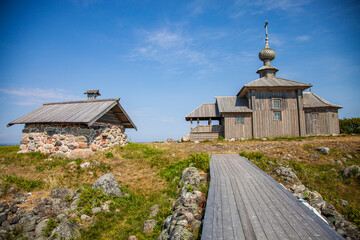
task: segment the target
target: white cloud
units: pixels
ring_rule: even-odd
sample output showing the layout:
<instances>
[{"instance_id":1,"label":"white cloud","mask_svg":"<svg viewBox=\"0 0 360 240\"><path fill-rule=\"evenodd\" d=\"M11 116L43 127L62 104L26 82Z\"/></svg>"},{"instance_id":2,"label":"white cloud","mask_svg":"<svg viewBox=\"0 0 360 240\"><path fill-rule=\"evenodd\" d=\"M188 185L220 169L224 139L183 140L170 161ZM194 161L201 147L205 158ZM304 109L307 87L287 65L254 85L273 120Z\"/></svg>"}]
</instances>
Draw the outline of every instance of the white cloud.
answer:
<instances>
[{"instance_id":1,"label":"white cloud","mask_svg":"<svg viewBox=\"0 0 360 240\"><path fill-rule=\"evenodd\" d=\"M309 41L311 37L309 36L311 35L301 35L303 36L298 36L296 37L296 41L301 42Z\"/></svg>"},{"instance_id":2,"label":"white cloud","mask_svg":"<svg viewBox=\"0 0 360 240\"><path fill-rule=\"evenodd\" d=\"M40 104L45 102L58 101L80 100L83 99L79 96L69 94L68 90L60 89L50 89L30 88L22 88L18 89L0 89L0 92L10 95L12 95L14 99L13 103L19 105L31 105Z\"/></svg>"},{"instance_id":3,"label":"white cloud","mask_svg":"<svg viewBox=\"0 0 360 240\"><path fill-rule=\"evenodd\" d=\"M127 58L130 60L140 60L138 59L154 61L160 63L168 71L178 73L182 71L183 66L199 67L203 70L206 69L206 71L211 72L216 69L209 59L208 53L204 52L198 51L196 41L191 37L187 36L179 31L173 30L171 31L167 29L162 29L149 32L143 32L141 38L142 39L136 48L132 52L132 54Z\"/></svg>"}]
</instances>

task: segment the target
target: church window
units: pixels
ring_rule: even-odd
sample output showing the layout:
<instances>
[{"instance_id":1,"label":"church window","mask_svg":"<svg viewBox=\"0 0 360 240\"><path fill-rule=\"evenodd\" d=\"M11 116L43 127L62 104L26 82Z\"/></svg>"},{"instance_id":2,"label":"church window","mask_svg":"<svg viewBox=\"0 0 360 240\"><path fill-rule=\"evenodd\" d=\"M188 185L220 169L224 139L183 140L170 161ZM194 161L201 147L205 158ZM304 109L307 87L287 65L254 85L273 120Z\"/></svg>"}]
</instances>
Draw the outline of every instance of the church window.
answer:
<instances>
[{"instance_id":1,"label":"church window","mask_svg":"<svg viewBox=\"0 0 360 240\"><path fill-rule=\"evenodd\" d=\"M313 120L317 120L318 116L318 114L312 114L312 118Z\"/></svg>"},{"instance_id":2,"label":"church window","mask_svg":"<svg viewBox=\"0 0 360 240\"><path fill-rule=\"evenodd\" d=\"M273 102L273 108L275 109L279 109L280 107L280 100L278 99L274 99Z\"/></svg>"},{"instance_id":3,"label":"church window","mask_svg":"<svg viewBox=\"0 0 360 240\"><path fill-rule=\"evenodd\" d=\"M240 125L244 124L244 117L236 117L236 125Z\"/></svg>"},{"instance_id":4,"label":"church window","mask_svg":"<svg viewBox=\"0 0 360 240\"><path fill-rule=\"evenodd\" d=\"M274 112L274 120L281 120L281 113L279 112Z\"/></svg>"}]
</instances>

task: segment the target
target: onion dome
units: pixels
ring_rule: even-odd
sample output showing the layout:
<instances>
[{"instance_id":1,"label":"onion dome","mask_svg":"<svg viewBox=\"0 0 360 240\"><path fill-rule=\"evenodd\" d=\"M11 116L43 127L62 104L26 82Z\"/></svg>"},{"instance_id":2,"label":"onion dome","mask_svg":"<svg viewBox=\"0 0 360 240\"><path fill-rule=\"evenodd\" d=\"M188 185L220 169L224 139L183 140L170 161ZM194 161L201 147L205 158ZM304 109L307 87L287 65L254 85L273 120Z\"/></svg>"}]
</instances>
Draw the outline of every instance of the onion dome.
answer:
<instances>
[{"instance_id":1,"label":"onion dome","mask_svg":"<svg viewBox=\"0 0 360 240\"><path fill-rule=\"evenodd\" d=\"M259 58L261 61L270 60L270 61L274 59L276 55L276 54L274 50L270 48L267 42L267 41L266 39L266 44L264 49L262 49L259 53Z\"/></svg>"}]
</instances>

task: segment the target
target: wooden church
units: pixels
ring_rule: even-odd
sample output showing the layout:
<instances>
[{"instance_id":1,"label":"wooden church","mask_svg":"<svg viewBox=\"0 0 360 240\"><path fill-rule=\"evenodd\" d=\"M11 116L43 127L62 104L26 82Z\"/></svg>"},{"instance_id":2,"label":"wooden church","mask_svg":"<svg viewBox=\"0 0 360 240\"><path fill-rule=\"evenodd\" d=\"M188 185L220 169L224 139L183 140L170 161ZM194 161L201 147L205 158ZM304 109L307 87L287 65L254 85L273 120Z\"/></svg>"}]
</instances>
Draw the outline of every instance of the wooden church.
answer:
<instances>
[{"instance_id":1,"label":"wooden church","mask_svg":"<svg viewBox=\"0 0 360 240\"><path fill-rule=\"evenodd\" d=\"M303 92L313 85L277 77L278 69L272 66L271 62L275 57L275 51L269 47L267 29L267 21L265 25L266 31L265 47L259 53L259 59L263 61L263 65L257 72L260 78L244 85L236 96L224 97L215 97L216 103L204 103L187 115L185 119L191 123L190 141L213 140L223 136L226 139L256 138L273 137L293 137L302 136L339 134L339 128L338 109L343 107L331 103L311 92ZM208 121L208 125L200 125L199 122L204 120ZM213 125L211 120L217 120L218 125ZM193 128L194 121L198 124Z\"/></svg>"}]
</instances>

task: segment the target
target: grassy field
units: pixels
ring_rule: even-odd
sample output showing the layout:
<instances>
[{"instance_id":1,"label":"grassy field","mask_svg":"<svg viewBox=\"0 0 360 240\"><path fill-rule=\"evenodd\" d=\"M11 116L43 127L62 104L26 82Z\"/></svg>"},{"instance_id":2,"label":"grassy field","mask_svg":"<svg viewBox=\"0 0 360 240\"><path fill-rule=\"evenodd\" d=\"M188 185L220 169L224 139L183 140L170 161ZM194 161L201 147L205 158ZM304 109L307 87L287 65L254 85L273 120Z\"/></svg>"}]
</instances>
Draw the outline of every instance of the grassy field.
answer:
<instances>
[{"instance_id":1,"label":"grassy field","mask_svg":"<svg viewBox=\"0 0 360 240\"><path fill-rule=\"evenodd\" d=\"M205 172L209 169L209 154L182 154L178 156L177 151L168 150L155 146L131 143L126 146L114 148L107 152L97 153L94 158L85 160L79 159L74 160L52 158L51 156L36 153L16 154L19 146L8 146L0 147L0 165L2 172L0 178L1 184L5 193L9 188L14 187L23 192L32 192L28 202L21 205L29 209L35 205L30 201L36 198L48 196L51 190L55 188L68 188L73 190L84 187L80 204L85 213L90 212L93 199L112 200L113 204L109 213L97 214L95 224L82 233L81 239L127 239L132 235L136 235L140 239L157 239L160 233L162 223L166 216L171 215L171 207L174 199L178 198L177 185L181 177L182 170L192 164ZM97 178L108 172L113 173L125 193L130 195L125 198L108 198L95 190L90 188ZM150 207L157 203L160 207L158 215L152 218L156 219L158 223L153 232L146 234L142 233L142 226L144 221L149 219ZM79 166L85 162L91 162L97 160L100 164L92 164L88 169L83 169ZM1 197L6 201L12 201L10 194Z\"/></svg>"},{"instance_id":2,"label":"grassy field","mask_svg":"<svg viewBox=\"0 0 360 240\"><path fill-rule=\"evenodd\" d=\"M32 199L47 197L53 188L68 188L74 190L81 187L86 187L82 206L86 208L87 204L97 193L88 188L101 176L106 173L113 173L115 177L125 192L129 193L130 197L122 199L112 199L114 203L110 213L102 213L96 216L97 220L87 231L82 233L82 239L125 239L134 234L140 239L157 239L163 219L169 214L173 199L177 199L176 188L181 175L181 171L191 163L205 172L208 171L208 156L214 153L238 153L247 154L264 171L269 172L280 163L291 166L303 183L311 190L316 190L352 222L360 226L360 180L352 178L346 179L341 175L341 171L344 167L352 165L360 165L360 136L333 137L289 138L271 139L266 141L250 140L241 142L209 141L197 144L191 143L149 143L143 144L131 143L124 147L117 147L105 152L98 152L93 158L85 160L78 159L70 164L74 160L52 158L39 153L17 154L18 146L8 146L0 147L0 182L5 191L13 186L23 192L32 192L28 202L21 205L30 208L34 206ZM152 233L145 234L141 231L143 222L149 218L150 207L155 204L159 204L160 212L155 218L159 222ZM323 146L331 148L330 154L326 156L316 152L315 147ZM94 159L101 164L92 164L90 168L83 169L79 166L86 161L92 163ZM350 203L348 207L343 207L340 203L340 199L346 200ZM12 201L11 195L4 195L2 201ZM342 165L331 163L330 159L342 161ZM316 159L311 158L309 154L316 154L320 157ZM267 164L268 160L274 164Z\"/></svg>"}]
</instances>

